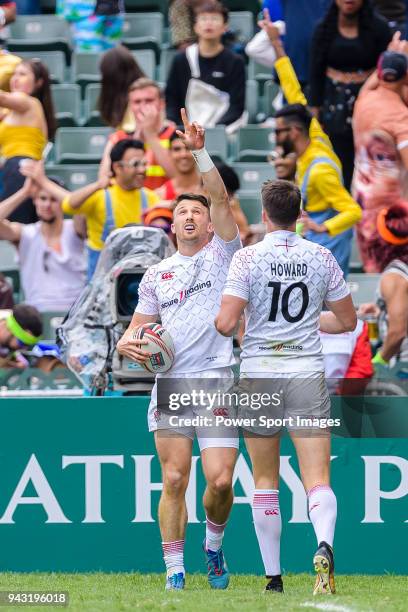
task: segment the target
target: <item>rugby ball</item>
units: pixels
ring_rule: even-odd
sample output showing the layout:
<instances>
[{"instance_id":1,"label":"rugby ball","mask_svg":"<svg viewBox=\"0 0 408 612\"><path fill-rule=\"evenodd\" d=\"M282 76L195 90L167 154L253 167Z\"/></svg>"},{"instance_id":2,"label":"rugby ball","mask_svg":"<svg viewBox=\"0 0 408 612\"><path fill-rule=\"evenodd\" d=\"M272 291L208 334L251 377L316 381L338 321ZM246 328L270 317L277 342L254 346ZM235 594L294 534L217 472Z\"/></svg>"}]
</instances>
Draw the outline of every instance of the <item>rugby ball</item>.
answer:
<instances>
[{"instance_id":1,"label":"rugby ball","mask_svg":"<svg viewBox=\"0 0 408 612\"><path fill-rule=\"evenodd\" d=\"M171 367L174 361L175 352L173 340L167 330L157 323L147 323L138 327L133 334L133 339L143 339L148 340L148 343L141 346L141 349L152 354L143 365L146 370L152 373L160 373L168 371Z\"/></svg>"}]
</instances>

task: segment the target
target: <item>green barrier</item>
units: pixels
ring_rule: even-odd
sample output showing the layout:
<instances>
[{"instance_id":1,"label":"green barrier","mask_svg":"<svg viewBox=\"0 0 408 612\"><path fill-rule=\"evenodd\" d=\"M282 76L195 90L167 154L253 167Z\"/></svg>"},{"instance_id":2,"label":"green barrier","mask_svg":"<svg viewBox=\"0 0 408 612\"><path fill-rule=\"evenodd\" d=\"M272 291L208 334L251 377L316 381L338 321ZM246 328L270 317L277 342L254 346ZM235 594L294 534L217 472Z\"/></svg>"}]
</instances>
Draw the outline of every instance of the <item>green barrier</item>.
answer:
<instances>
[{"instance_id":1,"label":"green barrier","mask_svg":"<svg viewBox=\"0 0 408 612\"><path fill-rule=\"evenodd\" d=\"M2 571L162 571L161 545L157 519L157 505L160 493L160 471L151 435L147 432L146 417L148 398L40 399L1 399L2 427L3 431L0 462L0 531ZM338 502L338 520L335 544L337 571L341 573L375 573L392 572L408 575L408 563L406 551L408 508L408 452L406 439L366 439L334 438L332 452L332 479ZM312 527L308 521L306 499L299 477L293 448L289 438L282 441L281 478L281 506L283 518L282 563L285 571L309 571L316 543ZM239 457L235 473L235 500L225 539L225 548L231 572L263 572L253 526L250 506L252 481L247 455L243 450ZM204 484L196 448L187 496L189 516L186 547L186 564L189 571L205 571L201 548L204 531L204 514L201 502ZM381 402L400 410L407 398L378 398Z\"/></svg>"},{"instance_id":2,"label":"green barrier","mask_svg":"<svg viewBox=\"0 0 408 612\"><path fill-rule=\"evenodd\" d=\"M72 371L67 368L56 368L48 373L36 368L32 368L20 369L14 368L12 369L0 369L0 388L4 387L7 390L25 390L29 391L46 390L82 389L81 383Z\"/></svg>"}]
</instances>

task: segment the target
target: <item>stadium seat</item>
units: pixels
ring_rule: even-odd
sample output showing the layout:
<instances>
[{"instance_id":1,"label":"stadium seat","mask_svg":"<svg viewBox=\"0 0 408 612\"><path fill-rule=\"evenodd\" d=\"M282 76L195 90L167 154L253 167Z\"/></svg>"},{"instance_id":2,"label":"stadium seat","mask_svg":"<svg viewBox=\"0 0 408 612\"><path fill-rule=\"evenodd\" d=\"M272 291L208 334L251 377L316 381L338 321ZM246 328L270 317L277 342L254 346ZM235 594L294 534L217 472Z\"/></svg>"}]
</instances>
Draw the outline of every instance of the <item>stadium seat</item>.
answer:
<instances>
[{"instance_id":1,"label":"stadium seat","mask_svg":"<svg viewBox=\"0 0 408 612\"><path fill-rule=\"evenodd\" d=\"M369 274L365 273L361 274L355 274L353 273L348 275L347 282L354 304L358 306L363 303L370 302L375 302L376 298L376 293L381 274Z\"/></svg>"},{"instance_id":2,"label":"stadium seat","mask_svg":"<svg viewBox=\"0 0 408 612\"><path fill-rule=\"evenodd\" d=\"M80 128L61 128L57 130L55 140L55 159L56 163L74 164L83 163L88 164L99 163L102 157L109 133L112 131L109 127L85 127Z\"/></svg>"},{"instance_id":3,"label":"stadium seat","mask_svg":"<svg viewBox=\"0 0 408 612\"><path fill-rule=\"evenodd\" d=\"M63 180L68 190L73 191L97 180L99 167L98 165L66 165L50 164L46 166L46 171L48 176L55 176Z\"/></svg>"},{"instance_id":4,"label":"stadium seat","mask_svg":"<svg viewBox=\"0 0 408 612\"><path fill-rule=\"evenodd\" d=\"M228 155L228 142L227 137L224 126L217 126L213 128L207 128L205 136L206 142L206 147L211 155L220 159L226 162Z\"/></svg>"},{"instance_id":5,"label":"stadium seat","mask_svg":"<svg viewBox=\"0 0 408 612\"><path fill-rule=\"evenodd\" d=\"M245 215L249 224L256 224L261 223L262 219L261 217L262 209L261 205L260 194L257 196L239 196L239 200L241 208Z\"/></svg>"},{"instance_id":6,"label":"stadium seat","mask_svg":"<svg viewBox=\"0 0 408 612\"><path fill-rule=\"evenodd\" d=\"M10 36L7 42L7 46L10 51L18 53L21 51L30 51L31 55L35 56L38 51L62 51L65 55L66 61L69 65L71 54L71 34L69 25L66 20L55 15L19 15L15 22L10 25Z\"/></svg>"},{"instance_id":7,"label":"stadium seat","mask_svg":"<svg viewBox=\"0 0 408 612\"><path fill-rule=\"evenodd\" d=\"M139 12L158 11L162 13L163 15L167 15L168 11L168 0L125 0L125 8L126 12Z\"/></svg>"},{"instance_id":8,"label":"stadium seat","mask_svg":"<svg viewBox=\"0 0 408 612\"><path fill-rule=\"evenodd\" d=\"M254 197L259 196L259 192L262 185L266 180L271 180L275 178L275 170L273 166L268 163L233 163L232 166L239 176L241 187L239 192L240 196L246 196L250 195Z\"/></svg>"},{"instance_id":9,"label":"stadium seat","mask_svg":"<svg viewBox=\"0 0 408 612\"><path fill-rule=\"evenodd\" d=\"M88 127L93 127L100 126L104 125L97 109L97 105L101 88L100 83L93 83L87 85L85 89L84 109L85 123L84 125Z\"/></svg>"},{"instance_id":10,"label":"stadium seat","mask_svg":"<svg viewBox=\"0 0 408 612\"><path fill-rule=\"evenodd\" d=\"M259 97L258 92L258 85L257 81L248 79L246 82L246 109L248 112L248 119L249 123L255 121L258 111L258 101Z\"/></svg>"},{"instance_id":11,"label":"stadium seat","mask_svg":"<svg viewBox=\"0 0 408 612\"><path fill-rule=\"evenodd\" d=\"M66 84L52 84L52 94L55 108L58 127L75 127L80 125L81 113L81 108L80 87L75 84Z\"/></svg>"},{"instance_id":12,"label":"stadium seat","mask_svg":"<svg viewBox=\"0 0 408 612\"><path fill-rule=\"evenodd\" d=\"M158 80L163 83L166 83L171 64L175 55L177 54L177 49L162 49L161 54L160 60L160 64L158 67Z\"/></svg>"},{"instance_id":13,"label":"stadium seat","mask_svg":"<svg viewBox=\"0 0 408 612\"><path fill-rule=\"evenodd\" d=\"M162 13L133 13L131 14L126 14L124 21L122 43L131 49L152 49L155 53L157 64L160 58L160 47L163 41L163 36L164 18Z\"/></svg>"},{"instance_id":14,"label":"stadium seat","mask_svg":"<svg viewBox=\"0 0 408 612\"><path fill-rule=\"evenodd\" d=\"M72 80L81 86L82 93L83 93L87 84L100 81L100 73L99 69L100 57L101 57L99 53L94 53L89 52L85 53L73 53L72 58Z\"/></svg>"},{"instance_id":15,"label":"stadium seat","mask_svg":"<svg viewBox=\"0 0 408 612\"><path fill-rule=\"evenodd\" d=\"M253 1L245 0L223 0L223 4L232 12L235 11L239 12L240 11L246 11L250 10L255 19L260 11L260 5L261 3Z\"/></svg>"},{"instance_id":16,"label":"stadium seat","mask_svg":"<svg viewBox=\"0 0 408 612\"><path fill-rule=\"evenodd\" d=\"M256 125L249 125L239 129L237 137L237 153L236 157L237 161L266 162L267 160L267 155L275 148L275 136L273 128L263 128Z\"/></svg>"},{"instance_id":17,"label":"stadium seat","mask_svg":"<svg viewBox=\"0 0 408 612\"><path fill-rule=\"evenodd\" d=\"M53 51L49 52L35 52L35 58L41 60L47 67L50 75L51 83L62 83L66 80L65 75L66 63L64 53L61 51ZM33 59L33 53L29 52L19 52L18 55L24 59Z\"/></svg>"},{"instance_id":18,"label":"stadium seat","mask_svg":"<svg viewBox=\"0 0 408 612\"><path fill-rule=\"evenodd\" d=\"M155 53L150 49L133 50L132 53L140 67L148 78L155 80L156 78L156 62Z\"/></svg>"},{"instance_id":19,"label":"stadium seat","mask_svg":"<svg viewBox=\"0 0 408 612\"><path fill-rule=\"evenodd\" d=\"M254 33L254 26L253 13L249 11L232 11L229 15L229 29L235 33L236 39L240 42L247 42L253 37Z\"/></svg>"},{"instance_id":20,"label":"stadium seat","mask_svg":"<svg viewBox=\"0 0 408 612\"><path fill-rule=\"evenodd\" d=\"M72 58L72 81L80 85L83 96L87 84L99 82L101 77L99 67L101 56L99 53L92 53L73 53ZM148 78L152 79L156 79L156 66L155 53L150 49L140 49L142 50L131 51L140 67Z\"/></svg>"},{"instance_id":21,"label":"stadium seat","mask_svg":"<svg viewBox=\"0 0 408 612\"><path fill-rule=\"evenodd\" d=\"M265 83L264 88L264 111L267 116L274 116L276 111L273 105L275 99L280 90L279 84L272 80L270 80Z\"/></svg>"},{"instance_id":22,"label":"stadium seat","mask_svg":"<svg viewBox=\"0 0 408 612\"><path fill-rule=\"evenodd\" d=\"M256 62L252 59L250 59L248 65L248 77L249 79L258 81L260 85L260 95L263 96L264 94L264 87L266 82L271 80L272 70Z\"/></svg>"}]
</instances>

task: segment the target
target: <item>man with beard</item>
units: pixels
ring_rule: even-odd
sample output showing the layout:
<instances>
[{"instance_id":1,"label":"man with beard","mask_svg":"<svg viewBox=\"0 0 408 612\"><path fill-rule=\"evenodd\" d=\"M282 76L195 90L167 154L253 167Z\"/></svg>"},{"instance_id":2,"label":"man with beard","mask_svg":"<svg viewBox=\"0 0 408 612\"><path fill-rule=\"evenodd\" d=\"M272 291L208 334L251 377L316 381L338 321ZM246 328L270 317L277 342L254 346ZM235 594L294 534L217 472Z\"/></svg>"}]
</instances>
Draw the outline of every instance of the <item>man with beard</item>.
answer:
<instances>
[{"instance_id":1,"label":"man with beard","mask_svg":"<svg viewBox=\"0 0 408 612\"><path fill-rule=\"evenodd\" d=\"M307 102L290 61L284 50L278 29L272 23L266 11L265 17L259 24L267 33L276 55L275 67L285 96L289 104L276 113L276 142L283 150L285 156L295 151L297 157L297 181L301 191L304 209L308 215L303 219L306 238L331 250L346 276L348 270L348 265L351 249L352 233L351 228L360 220L362 215L360 207L353 199L343 185L343 180L341 163L334 151L330 141L317 119L312 116L307 107Z\"/></svg>"},{"instance_id":2,"label":"man with beard","mask_svg":"<svg viewBox=\"0 0 408 612\"><path fill-rule=\"evenodd\" d=\"M68 193L56 178L48 179L44 176L39 162L27 162L24 171L38 176L41 186L31 178L27 178L22 188L0 204L0 240L7 240L16 246L20 265L21 283L26 303L35 307L41 312L50 311L67 311L83 289L86 279L86 263L84 243L84 234L80 220L65 220L60 201ZM23 224L16 222L11 222L6 219L27 197L32 197L34 202L39 221L31 224Z\"/></svg>"}]
</instances>

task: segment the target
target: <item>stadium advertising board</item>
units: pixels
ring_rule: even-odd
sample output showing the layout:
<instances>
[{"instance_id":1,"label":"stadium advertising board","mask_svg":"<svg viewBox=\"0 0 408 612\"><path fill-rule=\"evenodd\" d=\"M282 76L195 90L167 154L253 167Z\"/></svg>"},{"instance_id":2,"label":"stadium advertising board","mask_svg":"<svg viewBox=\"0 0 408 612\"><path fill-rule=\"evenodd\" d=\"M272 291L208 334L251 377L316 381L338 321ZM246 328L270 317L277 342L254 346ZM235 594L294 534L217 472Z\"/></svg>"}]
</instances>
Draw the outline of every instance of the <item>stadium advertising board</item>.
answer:
<instances>
[{"instance_id":1,"label":"stadium advertising board","mask_svg":"<svg viewBox=\"0 0 408 612\"><path fill-rule=\"evenodd\" d=\"M159 531L156 520L157 506L161 488L159 464L155 454L152 436L147 432L146 421L147 398L95 398L91 399L2 399L3 433L0 466L0 535L2 546L2 571L127 571L158 572L163 570ZM338 573L408 573L408 561L402 542L406 540L408 524L408 452L406 438L358 438L335 437L332 448L332 477L339 507L335 547ZM315 539L307 514L306 497L298 473L296 458L291 442L284 438L282 446L281 473L281 509L284 522L282 540L282 564L285 571L310 571L310 560L315 548ZM235 471L234 482L235 500L225 539L225 549L232 572L263 573L252 521L251 502L253 483L247 456L242 448ZM204 486L198 453L195 449L187 498L189 520L186 547L186 564L189 572L204 570L201 545L205 527L201 498ZM396 410L402 408L406 398L377 398L379 402L392 402ZM365 548L364 556L346 554L356 541Z\"/></svg>"}]
</instances>

